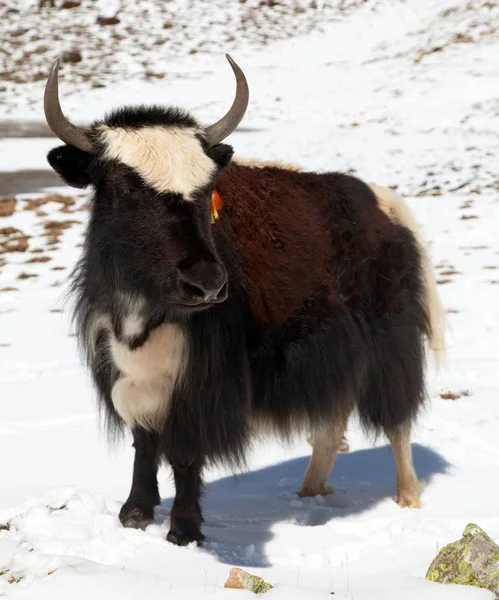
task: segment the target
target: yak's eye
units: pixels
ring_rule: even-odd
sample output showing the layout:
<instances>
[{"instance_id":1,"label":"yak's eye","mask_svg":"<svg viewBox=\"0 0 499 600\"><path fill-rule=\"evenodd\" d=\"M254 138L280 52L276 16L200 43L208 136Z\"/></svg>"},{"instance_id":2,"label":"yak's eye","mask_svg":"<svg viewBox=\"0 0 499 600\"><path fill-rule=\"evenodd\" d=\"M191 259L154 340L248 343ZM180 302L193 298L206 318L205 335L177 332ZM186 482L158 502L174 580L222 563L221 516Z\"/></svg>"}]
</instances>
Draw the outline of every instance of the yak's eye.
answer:
<instances>
[{"instance_id":1,"label":"yak's eye","mask_svg":"<svg viewBox=\"0 0 499 600\"><path fill-rule=\"evenodd\" d=\"M139 198L140 194L140 190L138 188L134 187L126 187L124 191L126 197L132 199Z\"/></svg>"}]
</instances>

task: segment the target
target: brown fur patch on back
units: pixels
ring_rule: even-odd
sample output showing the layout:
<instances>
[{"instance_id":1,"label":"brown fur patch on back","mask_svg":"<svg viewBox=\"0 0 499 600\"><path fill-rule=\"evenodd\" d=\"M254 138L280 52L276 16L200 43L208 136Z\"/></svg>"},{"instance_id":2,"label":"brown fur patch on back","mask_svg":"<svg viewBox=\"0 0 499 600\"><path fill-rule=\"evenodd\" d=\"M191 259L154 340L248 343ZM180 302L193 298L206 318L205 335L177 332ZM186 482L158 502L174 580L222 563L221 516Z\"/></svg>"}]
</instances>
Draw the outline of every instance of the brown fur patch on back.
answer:
<instances>
[{"instance_id":1,"label":"brown fur patch on back","mask_svg":"<svg viewBox=\"0 0 499 600\"><path fill-rule=\"evenodd\" d=\"M375 194L366 184L356 178L336 173L298 172L266 166L257 170L233 162L223 173L217 185L224 203L220 225L231 229L227 234L237 245L242 256L244 271L246 275L249 308L262 333L284 323L305 309L309 314L313 305L314 318L319 322L327 315L332 307L346 307L351 311L362 311L367 307L379 316L403 312L408 295L417 293L418 282L411 278L413 249L394 219L389 217L379 206Z\"/></svg>"},{"instance_id":2,"label":"brown fur patch on back","mask_svg":"<svg viewBox=\"0 0 499 600\"><path fill-rule=\"evenodd\" d=\"M337 295L332 278L326 281L323 274L331 271L331 239L319 204L314 206L307 191L309 183L307 175L287 170L270 167L259 168L258 174L251 168L233 162L223 174L217 185L225 206L221 214L229 221L233 236L243 256L245 273L250 274L249 291L250 309L263 330L285 321L302 309L304 300L319 294L333 300Z\"/></svg>"}]
</instances>

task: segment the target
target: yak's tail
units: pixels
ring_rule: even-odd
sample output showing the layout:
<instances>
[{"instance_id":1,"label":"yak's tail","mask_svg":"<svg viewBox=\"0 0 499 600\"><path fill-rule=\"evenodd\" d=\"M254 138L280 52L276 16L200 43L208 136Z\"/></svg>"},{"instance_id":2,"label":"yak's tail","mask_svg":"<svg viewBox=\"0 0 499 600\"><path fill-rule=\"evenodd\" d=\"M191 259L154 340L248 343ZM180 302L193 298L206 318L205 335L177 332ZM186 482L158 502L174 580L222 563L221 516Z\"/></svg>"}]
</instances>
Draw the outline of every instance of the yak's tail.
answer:
<instances>
[{"instance_id":1,"label":"yak's tail","mask_svg":"<svg viewBox=\"0 0 499 600\"><path fill-rule=\"evenodd\" d=\"M424 299L430 326L430 332L428 341L437 369L442 365L445 357L445 312L439 298L436 285L436 281L433 267L428 255L420 230L414 215L402 198L391 189L375 185L370 185L376 196L381 209L393 220L408 228L413 234L419 245L423 263L424 290L425 294Z\"/></svg>"}]
</instances>

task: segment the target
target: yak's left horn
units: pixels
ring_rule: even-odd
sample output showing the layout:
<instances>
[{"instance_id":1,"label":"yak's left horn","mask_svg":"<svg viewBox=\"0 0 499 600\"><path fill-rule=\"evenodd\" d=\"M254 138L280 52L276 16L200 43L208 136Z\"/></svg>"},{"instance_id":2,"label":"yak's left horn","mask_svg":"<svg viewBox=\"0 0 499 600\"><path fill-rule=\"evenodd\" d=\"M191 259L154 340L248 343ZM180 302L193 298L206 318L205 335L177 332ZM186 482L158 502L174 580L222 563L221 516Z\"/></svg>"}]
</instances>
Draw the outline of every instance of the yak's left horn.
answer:
<instances>
[{"instance_id":1,"label":"yak's left horn","mask_svg":"<svg viewBox=\"0 0 499 600\"><path fill-rule=\"evenodd\" d=\"M58 72L60 59L56 59L50 71L45 89L44 98L44 109L47 122L52 131L60 140L81 150L90 153L92 152L92 145L88 134L85 130L74 125L64 116L60 104L58 90Z\"/></svg>"},{"instance_id":2,"label":"yak's left horn","mask_svg":"<svg viewBox=\"0 0 499 600\"><path fill-rule=\"evenodd\" d=\"M210 146L216 145L231 134L237 127L244 116L248 105L249 97L249 90L246 78L243 72L230 56L226 53L226 57L236 77L236 94L233 103L231 107L224 117L212 125L205 128L204 133L206 139Z\"/></svg>"}]
</instances>

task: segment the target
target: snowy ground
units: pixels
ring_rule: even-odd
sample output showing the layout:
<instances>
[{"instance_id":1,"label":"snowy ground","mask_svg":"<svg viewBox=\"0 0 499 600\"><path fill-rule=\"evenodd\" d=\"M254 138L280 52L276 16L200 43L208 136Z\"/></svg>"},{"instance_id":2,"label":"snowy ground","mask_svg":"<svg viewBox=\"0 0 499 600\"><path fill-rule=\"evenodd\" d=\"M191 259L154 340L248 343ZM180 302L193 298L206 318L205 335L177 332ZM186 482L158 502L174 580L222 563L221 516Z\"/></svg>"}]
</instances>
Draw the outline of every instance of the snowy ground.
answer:
<instances>
[{"instance_id":1,"label":"snowy ground","mask_svg":"<svg viewBox=\"0 0 499 600\"><path fill-rule=\"evenodd\" d=\"M424 227L450 326L448 364L438 379L430 370L428 381L430 401L413 439L416 468L426 483L421 511L401 510L394 502L395 483L393 459L384 439L373 445L352 422L348 435L351 453L340 455L332 478L338 494L329 498L299 499L296 495L310 452L304 439L287 448L272 440L255 447L250 460L251 472L234 476L219 470L210 470L204 504L206 548L175 548L165 541L173 490L168 471L161 472L163 502L157 514L157 524L144 533L121 528L117 516L130 484L132 452L129 443L111 450L99 428L88 377L79 362L64 300L65 280L78 255L87 213L87 196L65 187L41 189L43 181L49 182L44 153L56 143L53 139L0 139L0 193L17 192L14 214L0 218L0 250L14 246L26 251L0 253L0 574L0 595L37 599L186 599L210 596L244 598L246 593L222 589L231 566L240 565L277 585L266 597L346 600L485 599L494 597L484 590L429 584L423 577L438 548L458 537L469 522L476 522L499 541L498 493L499 489L499 243L496 229L499 218L499 42L469 22L494 23L483 2L471 2L468 13L457 0L435 8L433 0L414 2L382 0L359 7L320 32L275 42L264 49L230 50L248 75L252 96L244 131L234 134L230 141L241 155L298 162L309 168L351 170L366 180L399 187ZM137 101L179 103L207 121L218 118L233 96L232 74L221 54L189 54L170 61L169 71L187 76L138 83L132 78L105 88L82 88L78 95L61 82L61 96L70 116L81 122L97 117L114 104ZM43 83L15 87L19 102L0 105L0 115L42 120L41 103L32 104ZM460 30L481 32L473 42L447 44L442 50L421 55L421 48L432 49L436 34L448 41ZM445 7L460 7L443 20L436 18Z\"/></svg>"}]
</instances>

